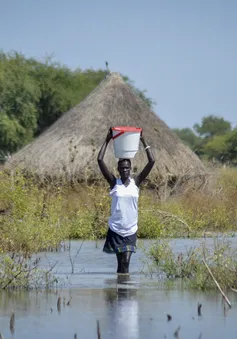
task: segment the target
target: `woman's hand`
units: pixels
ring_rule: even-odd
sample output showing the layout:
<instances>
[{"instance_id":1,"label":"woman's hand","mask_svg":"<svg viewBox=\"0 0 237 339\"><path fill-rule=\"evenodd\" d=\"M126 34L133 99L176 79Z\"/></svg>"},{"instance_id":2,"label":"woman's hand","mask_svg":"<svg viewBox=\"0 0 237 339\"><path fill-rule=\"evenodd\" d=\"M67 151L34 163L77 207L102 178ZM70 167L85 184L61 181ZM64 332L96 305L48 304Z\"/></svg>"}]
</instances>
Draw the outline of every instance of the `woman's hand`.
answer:
<instances>
[{"instance_id":1,"label":"woman's hand","mask_svg":"<svg viewBox=\"0 0 237 339\"><path fill-rule=\"evenodd\" d=\"M144 146L145 143L145 139L144 139L142 131L141 132L140 136L140 140Z\"/></svg>"},{"instance_id":2,"label":"woman's hand","mask_svg":"<svg viewBox=\"0 0 237 339\"><path fill-rule=\"evenodd\" d=\"M106 143L110 143L109 142L112 138L112 128L110 127L107 134L106 139Z\"/></svg>"},{"instance_id":3,"label":"woman's hand","mask_svg":"<svg viewBox=\"0 0 237 339\"><path fill-rule=\"evenodd\" d=\"M104 177L108 182L112 190L116 182L116 178L115 177L110 171L107 167L104 161L104 158L107 147L109 142L112 138L112 128L110 127L107 134L106 138L101 148L97 157L98 164L101 171Z\"/></svg>"},{"instance_id":4,"label":"woman's hand","mask_svg":"<svg viewBox=\"0 0 237 339\"><path fill-rule=\"evenodd\" d=\"M153 154L151 150L150 145L148 145L142 133L140 135L140 140L142 143L148 159L148 162L141 172L135 177L135 182L138 187L139 187L141 183L145 180L154 165L155 161Z\"/></svg>"}]
</instances>

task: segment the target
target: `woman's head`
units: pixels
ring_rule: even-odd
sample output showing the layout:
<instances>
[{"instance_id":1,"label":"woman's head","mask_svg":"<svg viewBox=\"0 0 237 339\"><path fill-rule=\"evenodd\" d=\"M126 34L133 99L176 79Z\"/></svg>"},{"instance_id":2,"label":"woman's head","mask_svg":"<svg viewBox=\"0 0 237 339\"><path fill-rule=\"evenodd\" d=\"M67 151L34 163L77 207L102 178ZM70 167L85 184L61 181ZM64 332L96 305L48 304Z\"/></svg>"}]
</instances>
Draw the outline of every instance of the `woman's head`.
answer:
<instances>
[{"instance_id":1,"label":"woman's head","mask_svg":"<svg viewBox=\"0 0 237 339\"><path fill-rule=\"evenodd\" d=\"M131 165L131 160L129 159L119 159L118 164L118 171L120 175L121 179L126 179L130 177Z\"/></svg>"}]
</instances>

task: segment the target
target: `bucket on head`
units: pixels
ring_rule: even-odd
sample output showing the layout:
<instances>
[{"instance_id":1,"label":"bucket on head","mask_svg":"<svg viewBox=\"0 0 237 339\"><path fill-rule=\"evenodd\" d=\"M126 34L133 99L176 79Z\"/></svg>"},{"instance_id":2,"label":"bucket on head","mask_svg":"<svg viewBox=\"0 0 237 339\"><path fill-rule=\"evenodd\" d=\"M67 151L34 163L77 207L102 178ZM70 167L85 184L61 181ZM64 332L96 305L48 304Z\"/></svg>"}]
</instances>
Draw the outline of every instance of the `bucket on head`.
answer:
<instances>
[{"instance_id":1,"label":"bucket on head","mask_svg":"<svg viewBox=\"0 0 237 339\"><path fill-rule=\"evenodd\" d=\"M114 148L114 153L116 158L130 158L128 159L134 158L139 148L140 135L142 130L142 128L133 127L127 126L114 126L116 127L112 127L112 136Z\"/></svg>"}]
</instances>

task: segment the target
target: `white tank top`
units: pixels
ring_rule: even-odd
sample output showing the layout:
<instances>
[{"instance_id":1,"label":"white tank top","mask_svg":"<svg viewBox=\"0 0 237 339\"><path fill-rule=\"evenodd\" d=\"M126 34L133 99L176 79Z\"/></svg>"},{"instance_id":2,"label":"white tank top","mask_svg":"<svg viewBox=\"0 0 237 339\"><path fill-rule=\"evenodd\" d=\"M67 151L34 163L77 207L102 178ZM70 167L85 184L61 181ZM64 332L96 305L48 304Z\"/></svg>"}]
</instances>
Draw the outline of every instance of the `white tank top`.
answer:
<instances>
[{"instance_id":1,"label":"white tank top","mask_svg":"<svg viewBox=\"0 0 237 339\"><path fill-rule=\"evenodd\" d=\"M112 197L111 211L111 215L109 219L109 226L111 230L124 237L134 234L138 228L137 224L138 220L138 205L139 189L136 185L134 179L130 178L130 182L128 186L126 186L122 183L121 179L116 179L116 184L110 192L110 196Z\"/></svg>"}]
</instances>

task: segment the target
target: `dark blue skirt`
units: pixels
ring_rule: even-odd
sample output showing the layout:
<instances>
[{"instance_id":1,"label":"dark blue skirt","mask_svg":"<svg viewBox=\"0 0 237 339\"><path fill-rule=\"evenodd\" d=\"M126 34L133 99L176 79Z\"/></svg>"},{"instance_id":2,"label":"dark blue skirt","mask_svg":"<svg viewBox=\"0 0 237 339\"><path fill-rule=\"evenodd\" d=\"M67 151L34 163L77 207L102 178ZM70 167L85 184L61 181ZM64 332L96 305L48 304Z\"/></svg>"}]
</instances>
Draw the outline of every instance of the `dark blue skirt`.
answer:
<instances>
[{"instance_id":1,"label":"dark blue skirt","mask_svg":"<svg viewBox=\"0 0 237 339\"><path fill-rule=\"evenodd\" d=\"M129 236L123 237L120 235L114 232L109 228L108 232L107 233L106 240L102 251L110 254L113 253L120 253L128 251L131 252L136 252L137 233L135 233Z\"/></svg>"}]
</instances>

